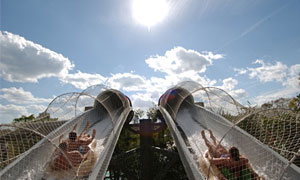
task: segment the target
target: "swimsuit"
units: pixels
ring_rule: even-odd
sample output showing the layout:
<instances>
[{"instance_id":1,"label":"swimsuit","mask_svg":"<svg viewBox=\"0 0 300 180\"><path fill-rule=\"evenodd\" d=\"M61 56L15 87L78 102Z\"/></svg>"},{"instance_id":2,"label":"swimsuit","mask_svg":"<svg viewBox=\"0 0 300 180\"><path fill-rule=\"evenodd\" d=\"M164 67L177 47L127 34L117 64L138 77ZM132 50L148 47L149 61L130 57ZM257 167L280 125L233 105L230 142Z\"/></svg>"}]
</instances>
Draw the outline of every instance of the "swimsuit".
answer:
<instances>
[{"instance_id":1,"label":"swimsuit","mask_svg":"<svg viewBox=\"0 0 300 180\"><path fill-rule=\"evenodd\" d=\"M251 180L252 178L251 172L248 168L244 168L244 169L240 171L239 176L240 177L234 177L232 172L228 169L230 168L224 167L221 170L221 172L224 176L226 179L231 180Z\"/></svg>"},{"instance_id":2,"label":"swimsuit","mask_svg":"<svg viewBox=\"0 0 300 180\"><path fill-rule=\"evenodd\" d=\"M81 154L84 154L85 150L86 149L82 146L80 146L79 145L78 150Z\"/></svg>"},{"instance_id":3,"label":"swimsuit","mask_svg":"<svg viewBox=\"0 0 300 180\"><path fill-rule=\"evenodd\" d=\"M228 158L229 156L229 154L223 154L222 153L221 158Z\"/></svg>"}]
</instances>

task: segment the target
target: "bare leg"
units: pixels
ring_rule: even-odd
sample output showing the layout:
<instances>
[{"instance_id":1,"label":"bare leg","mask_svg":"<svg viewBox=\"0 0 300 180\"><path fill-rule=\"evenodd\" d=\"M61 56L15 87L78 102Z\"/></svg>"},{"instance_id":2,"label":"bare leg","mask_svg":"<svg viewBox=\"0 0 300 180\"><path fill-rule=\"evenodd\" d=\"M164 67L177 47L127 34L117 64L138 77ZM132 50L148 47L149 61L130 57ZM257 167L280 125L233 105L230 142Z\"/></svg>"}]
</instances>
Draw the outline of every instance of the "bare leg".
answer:
<instances>
[{"instance_id":1,"label":"bare leg","mask_svg":"<svg viewBox=\"0 0 300 180\"><path fill-rule=\"evenodd\" d=\"M214 144L216 148L216 151L220 153L221 154L228 154L228 152L225 147L221 145L221 143L217 141L210 128L209 130L208 130L210 134L210 138L212 139Z\"/></svg>"},{"instance_id":2,"label":"bare leg","mask_svg":"<svg viewBox=\"0 0 300 180\"><path fill-rule=\"evenodd\" d=\"M217 145L217 141L211 130L211 129L208 130L210 134L210 137L213 141L214 145Z\"/></svg>"},{"instance_id":3,"label":"bare leg","mask_svg":"<svg viewBox=\"0 0 300 180\"><path fill-rule=\"evenodd\" d=\"M205 133L203 129L201 132L202 138L203 138L205 143L208 148L208 151L212 158L213 157L218 157L216 151L216 147L208 141L205 135Z\"/></svg>"}]
</instances>

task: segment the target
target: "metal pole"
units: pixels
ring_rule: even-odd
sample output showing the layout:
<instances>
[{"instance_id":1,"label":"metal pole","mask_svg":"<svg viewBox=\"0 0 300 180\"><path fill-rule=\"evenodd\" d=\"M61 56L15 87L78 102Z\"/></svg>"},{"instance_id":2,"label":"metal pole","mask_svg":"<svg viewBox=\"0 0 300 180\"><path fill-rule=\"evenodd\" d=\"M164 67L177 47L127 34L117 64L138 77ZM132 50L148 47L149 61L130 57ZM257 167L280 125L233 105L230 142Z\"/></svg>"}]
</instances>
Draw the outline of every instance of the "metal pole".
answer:
<instances>
[{"instance_id":1,"label":"metal pole","mask_svg":"<svg viewBox=\"0 0 300 180\"><path fill-rule=\"evenodd\" d=\"M153 157L151 148L153 139L152 138L151 120L149 119L143 119L141 120L140 121L140 153L141 169L140 174L141 172L141 180L151 180L153 179L153 175L152 164L153 160L152 157Z\"/></svg>"}]
</instances>

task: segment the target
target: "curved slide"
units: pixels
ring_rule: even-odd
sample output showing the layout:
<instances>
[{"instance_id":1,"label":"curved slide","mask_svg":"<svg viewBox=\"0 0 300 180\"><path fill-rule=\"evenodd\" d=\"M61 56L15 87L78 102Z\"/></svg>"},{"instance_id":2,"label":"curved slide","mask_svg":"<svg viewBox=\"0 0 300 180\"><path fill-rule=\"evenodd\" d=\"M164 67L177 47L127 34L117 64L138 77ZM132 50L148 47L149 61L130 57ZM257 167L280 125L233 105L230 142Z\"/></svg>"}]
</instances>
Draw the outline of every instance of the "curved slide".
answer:
<instances>
[{"instance_id":1,"label":"curved slide","mask_svg":"<svg viewBox=\"0 0 300 180\"><path fill-rule=\"evenodd\" d=\"M252 169L261 177L265 179L279 179L283 172L284 172L282 179L286 179L295 180L300 178L300 168L292 164L287 167L288 160L284 158L264 144L260 142L249 134L222 117L194 103L194 98L191 92L181 87L177 86L167 91L160 99L159 104L159 108L167 124L174 139L181 159L190 180L209 179L218 179L212 172L214 167L210 167L205 155L207 148L201 135L201 131L204 130L211 129L219 141L226 133L226 135L222 141L222 145L228 148L235 145L240 151L241 154L248 158ZM208 133L205 137L209 138Z\"/></svg>"},{"instance_id":2,"label":"curved slide","mask_svg":"<svg viewBox=\"0 0 300 180\"><path fill-rule=\"evenodd\" d=\"M127 97L117 90L110 89L100 93L95 101L93 108L67 122L59 128L44 138L30 149L24 153L17 159L6 167L0 172L0 179L9 179L18 180L29 179L27 180L35 179L39 180L44 179L85 179L102 179L105 177L107 168L117 141L124 123L131 120L133 113L130 100ZM67 171L63 172L49 171L49 165L53 160L54 152L58 145L58 139L63 133L66 139L68 133L72 131L74 125L77 124L77 133L80 133L84 128L88 120L90 122L90 126L88 130L88 134L92 134L92 130L96 129L96 135L92 144L90 145L92 150L88 156L86 161L82 163L80 167L74 167ZM88 167L88 173L80 171L84 167Z\"/></svg>"}]
</instances>

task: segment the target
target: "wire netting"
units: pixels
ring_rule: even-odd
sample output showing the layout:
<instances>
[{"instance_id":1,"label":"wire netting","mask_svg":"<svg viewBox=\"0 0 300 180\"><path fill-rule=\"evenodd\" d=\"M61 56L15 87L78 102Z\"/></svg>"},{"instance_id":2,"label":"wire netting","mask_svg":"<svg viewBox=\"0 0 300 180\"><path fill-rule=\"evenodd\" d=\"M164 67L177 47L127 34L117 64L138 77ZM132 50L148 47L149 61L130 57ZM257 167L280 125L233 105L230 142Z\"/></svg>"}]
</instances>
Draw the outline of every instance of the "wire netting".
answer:
<instances>
[{"instance_id":1,"label":"wire netting","mask_svg":"<svg viewBox=\"0 0 300 180\"><path fill-rule=\"evenodd\" d=\"M216 178L235 179L241 178L248 179L294 179L300 176L299 155L300 150L299 113L291 110L282 108L266 109L258 107L246 107L241 104L225 91L216 87L204 87L194 82L183 82L168 90L160 99L159 104L167 110L176 124L176 128L185 141L185 147L191 152L185 153L193 159L196 166L198 166L204 178L212 179Z\"/></svg>"},{"instance_id":2,"label":"wire netting","mask_svg":"<svg viewBox=\"0 0 300 180\"><path fill-rule=\"evenodd\" d=\"M77 92L66 93L56 97L48 106L46 110L37 117L26 122L22 122L6 124L0 124L0 179L74 179L76 178L87 179L90 173L97 162L99 155L105 148L108 136L113 130L114 123L118 120L118 117L122 111L123 106L128 105L130 101L124 101L123 97L113 90L103 85L97 85L90 87L79 93ZM76 133L73 139L69 133Z\"/></svg>"}]
</instances>

